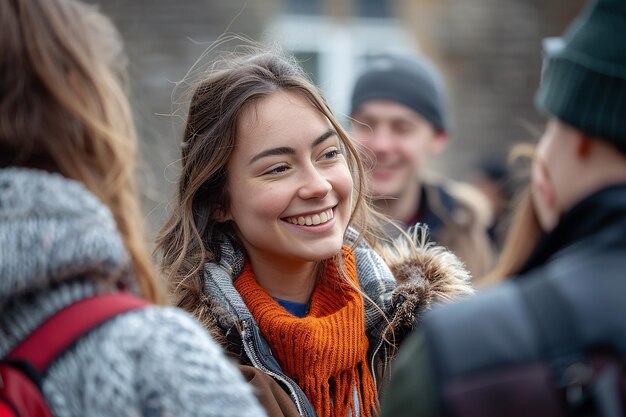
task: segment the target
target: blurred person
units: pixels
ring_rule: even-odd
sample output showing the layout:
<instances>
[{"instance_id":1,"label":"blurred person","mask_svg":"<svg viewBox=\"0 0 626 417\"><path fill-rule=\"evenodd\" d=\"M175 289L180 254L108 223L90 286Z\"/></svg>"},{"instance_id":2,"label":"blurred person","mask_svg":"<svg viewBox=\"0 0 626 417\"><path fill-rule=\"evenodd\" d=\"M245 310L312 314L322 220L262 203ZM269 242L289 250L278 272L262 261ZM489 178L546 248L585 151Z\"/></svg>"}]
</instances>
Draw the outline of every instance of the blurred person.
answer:
<instances>
[{"instance_id":1,"label":"blurred person","mask_svg":"<svg viewBox=\"0 0 626 417\"><path fill-rule=\"evenodd\" d=\"M626 352L626 306L623 301L626 284L626 105L626 2L622 0L596 0L590 2L561 38L544 42L546 58L542 82L536 97L537 107L549 116L547 127L534 153L530 189L511 232L525 241L520 251L527 259L512 256L500 266L516 274L471 300L436 309L425 318L420 331L408 339L399 355L382 416L433 415L490 416L499 415L623 415L625 402L623 358Z\"/></svg>"},{"instance_id":2,"label":"blurred person","mask_svg":"<svg viewBox=\"0 0 626 417\"><path fill-rule=\"evenodd\" d=\"M520 273L522 268L534 250L543 233L534 204L532 200L530 183L532 163L536 150L534 144L525 143L516 145L512 150L509 156L510 165L507 169L512 186L510 208L504 219L506 223L506 233L503 238L502 249L498 255L498 259L494 269L487 274L481 279L480 290L501 282Z\"/></svg>"},{"instance_id":3,"label":"blurred person","mask_svg":"<svg viewBox=\"0 0 626 417\"><path fill-rule=\"evenodd\" d=\"M514 201L515 210L512 214L510 222L507 226L507 233L495 267L492 271L481 278L479 289L481 290L501 282L520 273L522 268L535 249L543 233L539 222L537 213L531 197L530 187L526 187Z\"/></svg>"},{"instance_id":4,"label":"blurred person","mask_svg":"<svg viewBox=\"0 0 626 417\"><path fill-rule=\"evenodd\" d=\"M491 269L493 260L493 251L487 233L490 214L488 203L480 193L469 185L451 181L437 181L425 172L425 166L428 160L444 151L447 146L450 123L444 82L437 68L424 56L382 55L374 58L367 70L357 78L351 99L354 137L373 157L368 158L368 185L376 207L404 228L420 223L428 225L432 239L454 252L467 266L474 277L479 277Z\"/></svg>"},{"instance_id":5,"label":"blurred person","mask_svg":"<svg viewBox=\"0 0 626 417\"><path fill-rule=\"evenodd\" d=\"M455 256L441 248L419 246L404 232L393 245L382 240L377 226L379 215L366 203L362 167L355 148L319 93L292 59L277 51L258 51L224 56L194 85L182 146L182 170L170 219L161 230L157 243L164 275L168 278L176 304L193 313L240 363L242 370L253 385L270 416L370 416L378 414L378 396L397 346L432 302L450 300L472 293L467 272Z\"/></svg>"},{"instance_id":6,"label":"blurred person","mask_svg":"<svg viewBox=\"0 0 626 417\"><path fill-rule=\"evenodd\" d=\"M121 293L133 293L154 304L122 313L84 334L40 375L33 374L34 367L22 364L40 389L53 416L261 416L265 414L237 369L229 363L221 350L194 318L179 309L156 306L164 297L146 249L135 181L135 159L137 144L129 103L123 89L124 63L121 40L112 23L93 7L71 0L7 0L0 3L0 231L0 358L5 358L31 334L71 307L94 299L119 300ZM35 349L43 355L58 334L54 334ZM10 381L0 381L0 389L18 389Z\"/></svg>"},{"instance_id":7,"label":"blurred person","mask_svg":"<svg viewBox=\"0 0 626 417\"><path fill-rule=\"evenodd\" d=\"M492 216L487 232L494 248L498 251L501 249L506 232L507 224L507 217L510 207L512 194L510 181L508 173L508 168L505 161L490 158L481 161L476 171L471 177L469 181L475 188L484 194L490 204Z\"/></svg>"}]
</instances>

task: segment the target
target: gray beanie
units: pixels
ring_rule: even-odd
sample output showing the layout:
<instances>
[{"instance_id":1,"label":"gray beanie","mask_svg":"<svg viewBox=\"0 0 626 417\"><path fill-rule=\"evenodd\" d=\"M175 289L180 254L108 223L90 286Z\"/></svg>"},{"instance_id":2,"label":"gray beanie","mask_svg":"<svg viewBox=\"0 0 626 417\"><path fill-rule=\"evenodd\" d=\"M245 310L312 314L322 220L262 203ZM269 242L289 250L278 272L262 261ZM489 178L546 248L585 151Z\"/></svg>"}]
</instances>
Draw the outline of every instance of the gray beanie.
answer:
<instances>
[{"instance_id":1,"label":"gray beanie","mask_svg":"<svg viewBox=\"0 0 626 417\"><path fill-rule=\"evenodd\" d=\"M430 122L437 130L448 131L450 127L446 98L445 86L442 77L434 64L422 56L410 56L385 54L374 57L367 69L357 80L353 92L351 104L351 112L353 116L360 106L367 101L382 99L397 102L410 108Z\"/></svg>"}]
</instances>

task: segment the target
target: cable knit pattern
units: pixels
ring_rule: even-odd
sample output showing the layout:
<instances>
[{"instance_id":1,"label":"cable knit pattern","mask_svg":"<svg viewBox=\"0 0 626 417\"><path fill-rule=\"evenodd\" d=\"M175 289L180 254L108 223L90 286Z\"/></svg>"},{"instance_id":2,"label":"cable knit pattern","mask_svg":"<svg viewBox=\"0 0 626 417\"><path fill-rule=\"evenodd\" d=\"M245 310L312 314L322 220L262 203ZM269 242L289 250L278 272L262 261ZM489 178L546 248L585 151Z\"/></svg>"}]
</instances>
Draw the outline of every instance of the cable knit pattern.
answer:
<instances>
[{"instance_id":1,"label":"cable knit pattern","mask_svg":"<svg viewBox=\"0 0 626 417\"><path fill-rule=\"evenodd\" d=\"M120 315L82 337L75 346L54 363L43 378L43 391L55 417L79 417L260 416L265 415L238 370L229 363L219 348L193 318L178 309L153 306ZM78 300L105 291L114 291L120 285L133 287L127 255L110 212L79 183L54 174L24 169L0 169L0 322L0 355L5 355L23 338L56 311Z\"/></svg>"},{"instance_id":2,"label":"cable knit pattern","mask_svg":"<svg viewBox=\"0 0 626 417\"><path fill-rule=\"evenodd\" d=\"M358 232L352 228L348 228L344 237L345 245L353 248L356 260L357 275L361 289L373 303L368 300L364 303L366 327L370 328L382 318L381 311L390 311L392 303L392 293L397 284L393 274L383 259L363 240L358 240ZM240 320L250 319L250 315L240 295L233 285L233 279L240 275L245 261L245 251L239 246L234 238L226 235L219 235L217 239L220 245L221 258L219 263L206 263L204 270L204 292L217 300L218 304L226 308L236 317Z\"/></svg>"},{"instance_id":3,"label":"cable knit pattern","mask_svg":"<svg viewBox=\"0 0 626 417\"><path fill-rule=\"evenodd\" d=\"M376 388L367 363L368 340L365 330L363 302L360 292L343 280L332 261L326 263L325 273L318 282L310 300L310 308L306 317L300 318L294 316L282 307L258 284L251 265L247 263L234 285L240 293L260 327L261 331L286 374L293 378L304 391L320 417L345 417L360 405L360 415L370 416L376 405ZM344 267L354 285L358 285L355 260L352 250L344 246L343 251ZM352 392L356 386L358 405L354 403Z\"/></svg>"}]
</instances>

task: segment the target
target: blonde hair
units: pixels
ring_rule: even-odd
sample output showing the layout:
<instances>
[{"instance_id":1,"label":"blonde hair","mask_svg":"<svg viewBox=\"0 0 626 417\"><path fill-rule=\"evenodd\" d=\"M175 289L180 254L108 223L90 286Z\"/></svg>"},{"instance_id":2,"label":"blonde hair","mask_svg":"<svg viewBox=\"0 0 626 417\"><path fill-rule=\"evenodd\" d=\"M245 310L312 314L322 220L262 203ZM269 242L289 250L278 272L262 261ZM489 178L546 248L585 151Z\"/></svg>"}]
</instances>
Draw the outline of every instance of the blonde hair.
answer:
<instances>
[{"instance_id":1,"label":"blonde hair","mask_svg":"<svg viewBox=\"0 0 626 417\"><path fill-rule=\"evenodd\" d=\"M162 301L162 291L156 279L144 239L143 220L138 201L135 177L137 142L132 115L124 87L125 60L119 35L110 21L93 7L71 0L5 0L0 3L0 55L0 162L0 166L24 166L44 169L81 182L111 210L131 259L134 272L143 296L154 302Z\"/></svg>"},{"instance_id":2,"label":"blonde hair","mask_svg":"<svg viewBox=\"0 0 626 417\"><path fill-rule=\"evenodd\" d=\"M350 222L370 244L376 245L380 219L366 199L363 167L356 148L316 88L309 80L295 61L278 50L262 51L247 48L244 52L229 53L222 56L207 73L202 74L199 81L192 87L193 95L190 102L182 145L181 171L176 198L171 207L171 216L159 233L156 250L161 256L161 268L169 283L175 304L193 313L202 321L206 312L202 302L203 265L207 262L219 262L221 255L217 237L220 232L236 236L229 223L219 223L216 214L230 209L227 185L227 164L235 147L237 132L237 121L250 106L278 91L292 92L304 98L330 121L344 148L348 165L354 180L354 205ZM334 259L340 270L344 271L340 253Z\"/></svg>"}]
</instances>

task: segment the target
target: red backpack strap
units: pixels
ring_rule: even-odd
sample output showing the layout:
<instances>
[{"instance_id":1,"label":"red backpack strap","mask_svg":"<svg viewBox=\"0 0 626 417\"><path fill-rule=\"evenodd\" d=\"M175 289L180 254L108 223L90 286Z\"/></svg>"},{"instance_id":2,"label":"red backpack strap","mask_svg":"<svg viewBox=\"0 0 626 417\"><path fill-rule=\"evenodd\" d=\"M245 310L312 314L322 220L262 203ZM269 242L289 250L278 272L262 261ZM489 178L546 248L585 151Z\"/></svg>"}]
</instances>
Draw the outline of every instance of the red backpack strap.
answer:
<instances>
[{"instance_id":1,"label":"red backpack strap","mask_svg":"<svg viewBox=\"0 0 626 417\"><path fill-rule=\"evenodd\" d=\"M131 294L123 292L117 292L98 295L78 301L60 310L42 324L7 355L6 359L15 361L24 360L28 362L39 372L43 373L55 358L61 354L85 333L117 315L126 312L149 305L147 301Z\"/></svg>"}]
</instances>

